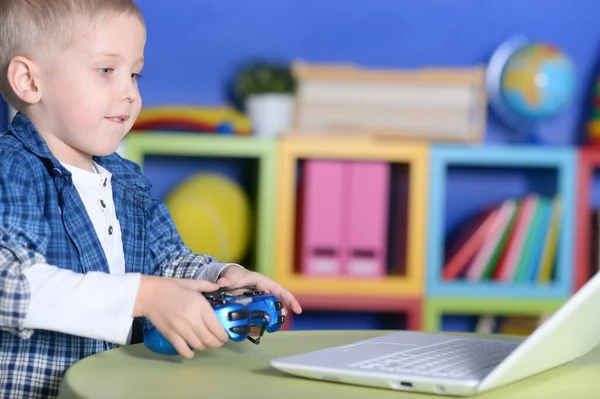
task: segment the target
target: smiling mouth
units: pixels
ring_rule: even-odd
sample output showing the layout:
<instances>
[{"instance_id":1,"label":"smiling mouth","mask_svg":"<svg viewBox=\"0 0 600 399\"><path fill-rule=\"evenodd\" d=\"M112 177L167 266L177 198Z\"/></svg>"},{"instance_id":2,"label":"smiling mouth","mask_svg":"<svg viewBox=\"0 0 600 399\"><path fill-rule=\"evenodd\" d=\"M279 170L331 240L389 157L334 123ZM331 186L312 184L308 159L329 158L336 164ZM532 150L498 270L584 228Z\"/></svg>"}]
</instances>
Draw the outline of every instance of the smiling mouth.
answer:
<instances>
[{"instance_id":1,"label":"smiling mouth","mask_svg":"<svg viewBox=\"0 0 600 399\"><path fill-rule=\"evenodd\" d=\"M129 116L127 115L120 115L122 116L105 117L105 119L107 119L113 122L118 123L122 123L126 122L129 118Z\"/></svg>"}]
</instances>

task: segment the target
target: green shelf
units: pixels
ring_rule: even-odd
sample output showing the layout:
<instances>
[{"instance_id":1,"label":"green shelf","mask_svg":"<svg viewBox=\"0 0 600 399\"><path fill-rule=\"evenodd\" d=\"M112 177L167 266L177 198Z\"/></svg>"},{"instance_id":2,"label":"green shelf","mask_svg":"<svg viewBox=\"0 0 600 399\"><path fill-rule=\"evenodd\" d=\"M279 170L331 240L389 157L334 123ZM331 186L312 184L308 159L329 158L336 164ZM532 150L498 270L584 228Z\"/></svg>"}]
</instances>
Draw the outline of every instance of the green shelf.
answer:
<instances>
[{"instance_id":1,"label":"green shelf","mask_svg":"<svg viewBox=\"0 0 600 399\"><path fill-rule=\"evenodd\" d=\"M150 154L155 155L200 156L243 157L254 157L261 158L274 156L275 141L269 140L261 140L248 136L230 136L216 135L212 133L178 133L166 132L132 132L125 138L126 149L128 158L142 165L144 155Z\"/></svg>"},{"instance_id":2,"label":"green shelf","mask_svg":"<svg viewBox=\"0 0 600 399\"><path fill-rule=\"evenodd\" d=\"M432 332L436 332L440 330L442 316L446 314L455 314L464 315L468 314L479 315L510 316L534 316L552 313L562 306L567 299L563 300L509 299L491 299L481 298L473 299L439 298L434 299L426 298L424 306L423 330Z\"/></svg>"},{"instance_id":3,"label":"green shelf","mask_svg":"<svg viewBox=\"0 0 600 399\"><path fill-rule=\"evenodd\" d=\"M276 204L275 199L275 183L276 143L272 140L262 139L246 136L230 136L216 135L212 133L183 133L163 131L157 132L132 132L124 140L125 157L137 163L143 170L145 157L150 155L210 157L255 158L258 163L258 181L255 235L255 270L269 277L273 277L273 260L275 213Z\"/></svg>"}]
</instances>

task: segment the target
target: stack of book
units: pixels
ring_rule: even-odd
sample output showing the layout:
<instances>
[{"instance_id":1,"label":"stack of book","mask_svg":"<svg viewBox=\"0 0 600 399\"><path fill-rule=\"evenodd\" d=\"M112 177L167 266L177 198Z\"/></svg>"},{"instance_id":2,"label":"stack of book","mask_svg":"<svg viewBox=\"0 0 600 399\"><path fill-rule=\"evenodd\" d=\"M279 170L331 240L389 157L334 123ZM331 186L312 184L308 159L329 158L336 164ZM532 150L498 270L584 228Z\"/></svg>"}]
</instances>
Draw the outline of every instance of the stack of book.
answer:
<instances>
[{"instance_id":1,"label":"stack of book","mask_svg":"<svg viewBox=\"0 0 600 399\"><path fill-rule=\"evenodd\" d=\"M436 141L481 142L485 131L486 111L485 68L479 66L462 68L379 69L340 64L312 64L298 62L293 65L293 73L297 82L296 105L293 133L304 134L354 134L406 138Z\"/></svg>"},{"instance_id":2,"label":"stack of book","mask_svg":"<svg viewBox=\"0 0 600 399\"><path fill-rule=\"evenodd\" d=\"M556 260L556 252L562 212L562 202L559 196L548 198L535 194L531 194L521 199L508 199L500 204L480 212L465 223L448 241L443 276L444 281L460 279L472 282L491 281L501 283L537 285L551 283Z\"/></svg>"}]
</instances>

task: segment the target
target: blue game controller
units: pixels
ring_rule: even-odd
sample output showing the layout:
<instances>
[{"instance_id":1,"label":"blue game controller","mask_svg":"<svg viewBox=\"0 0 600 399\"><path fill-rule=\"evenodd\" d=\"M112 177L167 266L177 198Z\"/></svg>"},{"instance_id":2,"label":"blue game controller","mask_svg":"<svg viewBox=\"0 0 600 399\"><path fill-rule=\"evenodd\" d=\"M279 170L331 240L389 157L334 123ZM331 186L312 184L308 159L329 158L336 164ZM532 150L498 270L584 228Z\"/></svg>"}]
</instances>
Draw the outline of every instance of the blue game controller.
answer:
<instances>
[{"instance_id":1,"label":"blue game controller","mask_svg":"<svg viewBox=\"0 0 600 399\"><path fill-rule=\"evenodd\" d=\"M283 311L283 305L275 295L266 294L261 291L253 291L250 287L232 288L222 287L218 291L202 293L212 306L219 320L227 332L231 340L239 342L247 339L258 345L265 331L270 333L278 331L286 320ZM153 325L144 336L144 343L147 348L154 352L166 355L176 355L177 351L169 341ZM252 326L260 330L257 337L250 336ZM240 294L231 294L240 290L244 291Z\"/></svg>"},{"instance_id":2,"label":"blue game controller","mask_svg":"<svg viewBox=\"0 0 600 399\"><path fill-rule=\"evenodd\" d=\"M264 326L265 330L270 333L278 331L281 328L285 321L285 316L282 312L283 306L276 296L272 295L267 295L261 291L247 291L236 297L236 303L243 303L250 313L251 319L258 320L266 318Z\"/></svg>"}]
</instances>

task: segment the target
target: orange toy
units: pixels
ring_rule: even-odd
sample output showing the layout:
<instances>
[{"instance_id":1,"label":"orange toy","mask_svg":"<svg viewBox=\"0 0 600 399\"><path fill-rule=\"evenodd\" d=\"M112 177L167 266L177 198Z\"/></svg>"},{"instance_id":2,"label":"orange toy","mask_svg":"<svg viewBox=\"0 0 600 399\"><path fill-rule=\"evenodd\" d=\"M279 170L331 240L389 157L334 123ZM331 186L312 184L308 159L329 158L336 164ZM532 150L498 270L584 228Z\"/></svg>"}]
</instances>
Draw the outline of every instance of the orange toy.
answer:
<instances>
[{"instance_id":1,"label":"orange toy","mask_svg":"<svg viewBox=\"0 0 600 399\"><path fill-rule=\"evenodd\" d=\"M181 131L188 131L206 133L235 134L238 135L249 135L251 131L250 123L245 115L230 107L225 106L217 107L170 106L161 106L159 107L152 107L143 109L140 114L133 127L132 131L154 131L158 130Z\"/></svg>"}]
</instances>

